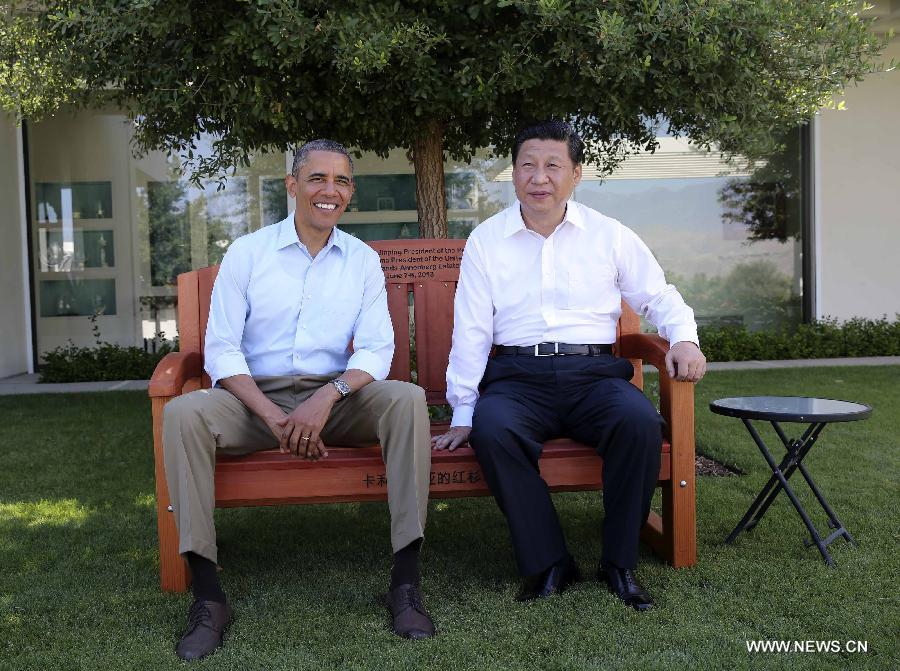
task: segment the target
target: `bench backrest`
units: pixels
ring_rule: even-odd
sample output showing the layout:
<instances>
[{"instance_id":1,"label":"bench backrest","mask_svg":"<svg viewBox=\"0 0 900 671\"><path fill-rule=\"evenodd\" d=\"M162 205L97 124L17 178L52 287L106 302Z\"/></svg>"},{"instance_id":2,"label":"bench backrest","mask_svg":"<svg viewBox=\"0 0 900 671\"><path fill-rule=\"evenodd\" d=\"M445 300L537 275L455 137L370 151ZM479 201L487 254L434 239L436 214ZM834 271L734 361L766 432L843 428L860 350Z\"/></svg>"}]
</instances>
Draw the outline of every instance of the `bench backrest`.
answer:
<instances>
[{"instance_id":1,"label":"bench backrest","mask_svg":"<svg viewBox=\"0 0 900 671\"><path fill-rule=\"evenodd\" d=\"M465 244L464 240L417 239L380 241L368 243L379 253L386 279L387 298L395 335L395 352L389 379L415 382L424 388L429 404L446 404L446 374L453 326L453 301L459 274L459 264ZM203 352L211 294L218 268L217 265L178 275L178 313L180 350ZM616 336L639 332L639 318L624 302ZM634 384L642 388L641 363L636 360ZM208 388L211 382L204 373L201 387Z\"/></svg>"}]
</instances>

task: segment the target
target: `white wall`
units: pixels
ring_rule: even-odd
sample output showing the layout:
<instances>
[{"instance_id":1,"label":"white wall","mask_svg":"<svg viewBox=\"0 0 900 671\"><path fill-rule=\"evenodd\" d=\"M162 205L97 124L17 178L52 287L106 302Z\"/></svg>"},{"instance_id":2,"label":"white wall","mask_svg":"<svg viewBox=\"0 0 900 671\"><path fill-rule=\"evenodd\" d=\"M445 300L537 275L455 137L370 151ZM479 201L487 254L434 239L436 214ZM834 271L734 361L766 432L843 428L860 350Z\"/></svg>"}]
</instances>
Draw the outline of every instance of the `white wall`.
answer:
<instances>
[{"instance_id":1,"label":"white wall","mask_svg":"<svg viewBox=\"0 0 900 671\"><path fill-rule=\"evenodd\" d=\"M20 198L22 183L20 159L21 152L20 131L9 117L0 114L0 242L0 324L0 378L29 371L29 340L27 300L23 264L25 259L22 237L22 204Z\"/></svg>"},{"instance_id":2,"label":"white wall","mask_svg":"<svg viewBox=\"0 0 900 671\"><path fill-rule=\"evenodd\" d=\"M890 320L900 311L900 160L900 69L892 72L871 75L858 85L848 87L844 99L846 110L823 110L816 120L815 138L817 266L816 309L818 316L831 316L844 320L855 316L877 318L886 314ZM900 38L894 38L885 54L885 60L900 59Z\"/></svg>"}]
</instances>

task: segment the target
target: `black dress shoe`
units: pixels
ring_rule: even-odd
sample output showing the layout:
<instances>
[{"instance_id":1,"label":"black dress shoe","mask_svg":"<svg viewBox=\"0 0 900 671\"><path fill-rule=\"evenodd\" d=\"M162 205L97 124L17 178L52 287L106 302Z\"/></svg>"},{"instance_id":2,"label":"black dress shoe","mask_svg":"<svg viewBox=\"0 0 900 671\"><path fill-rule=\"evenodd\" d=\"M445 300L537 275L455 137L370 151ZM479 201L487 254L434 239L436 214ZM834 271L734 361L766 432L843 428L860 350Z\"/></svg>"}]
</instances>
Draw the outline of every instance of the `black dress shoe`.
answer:
<instances>
[{"instance_id":1,"label":"black dress shoe","mask_svg":"<svg viewBox=\"0 0 900 671\"><path fill-rule=\"evenodd\" d=\"M624 569L608 564L601 564L598 570L598 579L607 583L608 590L630 607L642 612L648 610L654 606L654 601L650 595L637 581L633 569Z\"/></svg>"},{"instance_id":2,"label":"black dress shoe","mask_svg":"<svg viewBox=\"0 0 900 671\"><path fill-rule=\"evenodd\" d=\"M570 585L580 580L580 571L573 559L566 563L554 565L539 574L527 577L523 583L520 593L516 597L516 601L526 601L549 597L554 594L561 593Z\"/></svg>"},{"instance_id":3,"label":"black dress shoe","mask_svg":"<svg viewBox=\"0 0 900 671\"><path fill-rule=\"evenodd\" d=\"M203 658L222 646L224 633L232 617L232 610L228 604L211 601L195 600L191 605L188 612L188 625L176 649L176 655L180 658L187 661Z\"/></svg>"},{"instance_id":4,"label":"black dress shoe","mask_svg":"<svg viewBox=\"0 0 900 671\"><path fill-rule=\"evenodd\" d=\"M385 595L385 604L391 613L392 619L392 629L394 633L402 637L417 640L434 636L435 630L431 617L424 606L420 592L416 586L409 584L398 585Z\"/></svg>"}]
</instances>

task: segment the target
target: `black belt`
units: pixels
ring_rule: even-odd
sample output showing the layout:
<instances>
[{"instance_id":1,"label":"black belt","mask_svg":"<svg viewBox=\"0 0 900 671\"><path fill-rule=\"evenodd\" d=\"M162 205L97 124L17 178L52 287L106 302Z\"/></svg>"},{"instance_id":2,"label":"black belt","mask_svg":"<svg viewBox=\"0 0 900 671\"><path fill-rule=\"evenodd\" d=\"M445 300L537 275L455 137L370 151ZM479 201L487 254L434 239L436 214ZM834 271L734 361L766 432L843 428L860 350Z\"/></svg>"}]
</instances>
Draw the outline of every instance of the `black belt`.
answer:
<instances>
[{"instance_id":1,"label":"black belt","mask_svg":"<svg viewBox=\"0 0 900 671\"><path fill-rule=\"evenodd\" d=\"M612 344L571 344L546 342L530 346L511 346L499 345L495 346L495 354L500 355L554 356L567 355L597 356L605 354L612 354Z\"/></svg>"}]
</instances>

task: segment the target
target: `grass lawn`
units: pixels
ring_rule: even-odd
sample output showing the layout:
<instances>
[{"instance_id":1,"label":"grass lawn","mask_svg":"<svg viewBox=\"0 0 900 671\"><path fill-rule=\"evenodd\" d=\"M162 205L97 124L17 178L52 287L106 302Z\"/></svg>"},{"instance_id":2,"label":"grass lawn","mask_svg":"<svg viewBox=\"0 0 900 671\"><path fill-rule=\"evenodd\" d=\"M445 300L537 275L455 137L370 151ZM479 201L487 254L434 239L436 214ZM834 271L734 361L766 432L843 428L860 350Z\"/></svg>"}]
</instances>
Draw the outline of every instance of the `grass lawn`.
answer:
<instances>
[{"instance_id":1,"label":"grass lawn","mask_svg":"<svg viewBox=\"0 0 900 671\"><path fill-rule=\"evenodd\" d=\"M512 601L518 582L504 521L491 498L431 502L424 570L424 592L440 633L435 639L414 643L395 638L387 628L387 612L373 600L385 588L389 564L387 504L365 504L217 510L223 582L237 614L224 649L194 667L221 669L490 669L900 669L898 589L898 535L900 367L713 372L697 387L697 449L744 472L744 476L698 480L699 565L675 571L645 552L638 575L659 603L655 610L642 615L624 608L593 579L559 597L524 605ZM0 669L183 669L172 651L182 628L190 596L163 594L158 587L149 401L142 393L0 396ZM804 526L783 494L757 529L731 546L722 544L770 473L740 421L710 414L707 403L718 397L768 393L846 398L874 406L869 421L830 425L806 462L829 501L861 546L854 548L839 540L831 546L837 567L827 568L816 550L803 548ZM569 493L555 496L572 551L590 577L599 556L600 493ZM745 640L867 641L866 653L748 653ZM793 481L809 511L820 512L799 476ZM763 437L777 442L771 428ZM823 513L813 517L824 528Z\"/></svg>"}]
</instances>

